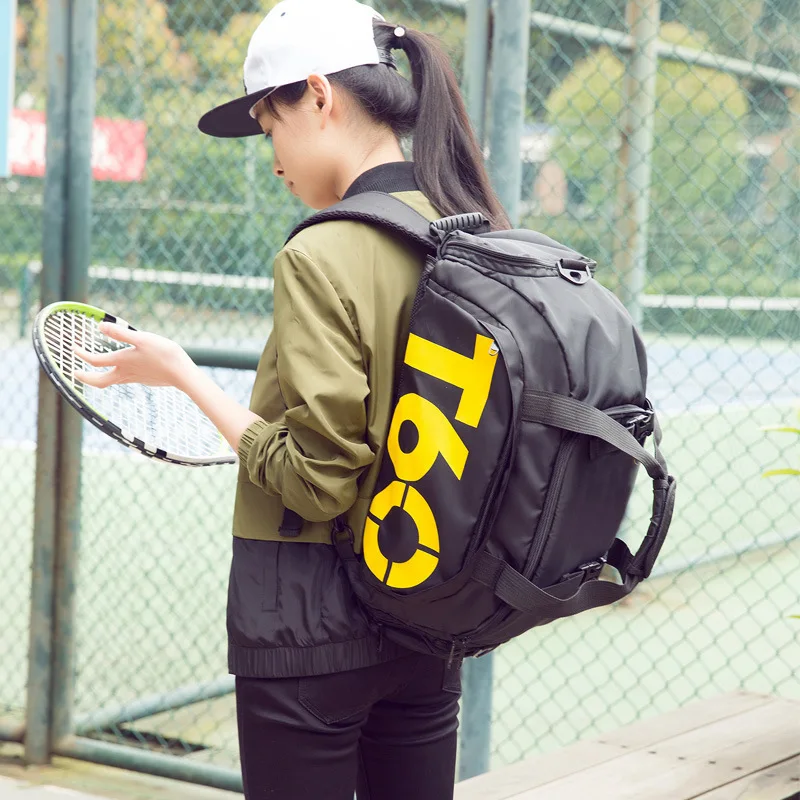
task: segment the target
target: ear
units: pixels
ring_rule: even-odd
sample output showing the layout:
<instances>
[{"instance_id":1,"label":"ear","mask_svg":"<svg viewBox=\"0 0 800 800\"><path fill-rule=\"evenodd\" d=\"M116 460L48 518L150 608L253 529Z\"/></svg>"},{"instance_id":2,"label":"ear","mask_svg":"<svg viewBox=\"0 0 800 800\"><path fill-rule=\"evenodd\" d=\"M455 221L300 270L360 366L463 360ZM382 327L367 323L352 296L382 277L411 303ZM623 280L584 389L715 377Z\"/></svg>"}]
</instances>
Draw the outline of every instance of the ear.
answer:
<instances>
[{"instance_id":1,"label":"ear","mask_svg":"<svg viewBox=\"0 0 800 800\"><path fill-rule=\"evenodd\" d=\"M321 120L321 128L324 129L333 111L334 103L334 95L332 87L327 77L323 75L316 74L312 74L307 81L311 96L312 101L316 110L320 114Z\"/></svg>"}]
</instances>

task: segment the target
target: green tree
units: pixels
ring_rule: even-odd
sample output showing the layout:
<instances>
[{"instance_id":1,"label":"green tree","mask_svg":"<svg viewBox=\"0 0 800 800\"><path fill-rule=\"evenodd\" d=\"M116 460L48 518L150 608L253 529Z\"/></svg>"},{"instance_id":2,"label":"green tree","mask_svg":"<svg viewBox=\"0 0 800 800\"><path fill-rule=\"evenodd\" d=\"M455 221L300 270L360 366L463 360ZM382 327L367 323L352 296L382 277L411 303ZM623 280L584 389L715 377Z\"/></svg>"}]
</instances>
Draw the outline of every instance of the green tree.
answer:
<instances>
[{"instance_id":1,"label":"green tree","mask_svg":"<svg viewBox=\"0 0 800 800\"><path fill-rule=\"evenodd\" d=\"M187 33L184 40L191 51L197 54L200 76L204 83L211 81L220 92L241 92L242 86L243 64L250 38L266 12L264 7L260 11L251 13L239 13L231 17L223 31L203 30L197 29ZM276 5L279 0L272 0L263 5Z\"/></svg>"},{"instance_id":2,"label":"green tree","mask_svg":"<svg viewBox=\"0 0 800 800\"><path fill-rule=\"evenodd\" d=\"M265 6L264 0L232 0L197 2L197 0L165 0L168 10L168 21L171 29L182 37L193 32L212 31L220 33L226 29L232 17L245 13L259 14ZM269 7L275 4L276 0Z\"/></svg>"},{"instance_id":3,"label":"green tree","mask_svg":"<svg viewBox=\"0 0 800 800\"><path fill-rule=\"evenodd\" d=\"M97 52L98 83L97 90L99 113L118 113L141 117L141 112L133 98L143 93L146 85L193 81L196 70L195 58L183 49L181 40L167 25L167 8L162 0L104 0L98 15ZM46 76L47 34L47 0L33 0L35 12L28 42L29 60L38 77L37 90L43 94Z\"/></svg>"},{"instance_id":4,"label":"green tree","mask_svg":"<svg viewBox=\"0 0 800 800\"><path fill-rule=\"evenodd\" d=\"M741 122L747 111L747 100L735 78L726 74L677 62L662 61L658 71L652 189L655 207L663 213L726 209L745 178L741 153ZM558 131L555 155L570 177L584 185L592 205L604 205L614 194L619 134L623 109L624 65L609 48L601 48L596 54L579 62L557 90L552 93L547 104L548 120ZM707 40L676 23L662 25L662 39L701 49L707 46Z\"/></svg>"}]
</instances>

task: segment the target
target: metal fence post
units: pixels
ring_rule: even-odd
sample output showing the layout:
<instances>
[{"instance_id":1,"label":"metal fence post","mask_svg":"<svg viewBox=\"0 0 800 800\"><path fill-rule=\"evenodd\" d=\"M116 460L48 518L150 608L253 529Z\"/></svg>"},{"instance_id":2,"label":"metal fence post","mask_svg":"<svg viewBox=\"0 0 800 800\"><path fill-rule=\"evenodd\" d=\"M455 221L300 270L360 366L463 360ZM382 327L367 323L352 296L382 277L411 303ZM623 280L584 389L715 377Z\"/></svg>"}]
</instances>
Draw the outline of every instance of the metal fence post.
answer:
<instances>
[{"instance_id":1,"label":"metal fence post","mask_svg":"<svg viewBox=\"0 0 800 800\"><path fill-rule=\"evenodd\" d=\"M31 764L47 763L51 750L51 702L54 570L56 537L58 436L59 403L56 392L45 375L40 375L39 384L33 542L29 654L26 707L25 760ZM48 127L46 158L47 169L44 183L41 300L44 305L60 299L63 274L63 246L67 197L65 192L67 168L69 27L69 0L50 0L48 7L47 117Z\"/></svg>"},{"instance_id":2,"label":"metal fence post","mask_svg":"<svg viewBox=\"0 0 800 800\"><path fill-rule=\"evenodd\" d=\"M497 0L495 4L492 51L491 90L491 121L489 171L494 187L513 224L519 224L522 164L520 149L524 121L530 36L531 0Z\"/></svg>"},{"instance_id":3,"label":"metal fence post","mask_svg":"<svg viewBox=\"0 0 800 800\"><path fill-rule=\"evenodd\" d=\"M90 257L92 168L91 161L95 97L96 33L96 0L72 0L70 35L70 125L69 129L67 231L65 246L64 295L71 300L82 301L86 300ZM53 735L55 742L72 732L75 651L74 604L79 548L82 419L63 403L60 418L59 484L56 563L53 686Z\"/></svg>"},{"instance_id":4,"label":"metal fence post","mask_svg":"<svg viewBox=\"0 0 800 800\"><path fill-rule=\"evenodd\" d=\"M501 0L495 3L492 52L491 101L491 122L489 172L494 186L513 224L518 225L522 174L520 149L524 120L530 26L531 0ZM469 659L464 666L464 691L460 753L459 779L463 780L488 771L490 761L493 655L489 654L478 659Z\"/></svg>"},{"instance_id":5,"label":"metal fence post","mask_svg":"<svg viewBox=\"0 0 800 800\"><path fill-rule=\"evenodd\" d=\"M620 296L637 325L643 320L640 297L644 290L646 281L654 125L656 106L656 81L659 61L658 44L660 12L660 0L629 0L627 8L627 21L633 41L633 50L627 66L623 104L624 109L619 156L619 177L617 199L617 247L614 260L620 279Z\"/></svg>"},{"instance_id":6,"label":"metal fence post","mask_svg":"<svg viewBox=\"0 0 800 800\"><path fill-rule=\"evenodd\" d=\"M490 0L469 0L467 11L467 32L465 52L463 88L468 112L479 142L483 144L485 136L485 126L487 79L489 51L490 19L491 14Z\"/></svg>"}]
</instances>

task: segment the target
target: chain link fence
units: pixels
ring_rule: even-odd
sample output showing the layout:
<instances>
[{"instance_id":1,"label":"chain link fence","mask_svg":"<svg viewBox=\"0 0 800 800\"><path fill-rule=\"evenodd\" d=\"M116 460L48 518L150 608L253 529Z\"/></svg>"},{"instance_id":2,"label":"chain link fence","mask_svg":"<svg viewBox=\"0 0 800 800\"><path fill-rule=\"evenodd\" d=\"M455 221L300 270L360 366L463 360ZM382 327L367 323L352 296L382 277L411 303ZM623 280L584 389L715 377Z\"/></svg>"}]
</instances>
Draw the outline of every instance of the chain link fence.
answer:
<instances>
[{"instance_id":1,"label":"chain link fence","mask_svg":"<svg viewBox=\"0 0 800 800\"><path fill-rule=\"evenodd\" d=\"M598 279L619 293L641 318L650 358L650 395L663 420L665 454L681 485L673 527L653 579L615 607L532 631L494 654L490 766L499 766L703 697L738 688L799 697L800 629L796 574L800 565L800 520L797 477L760 478L764 469L800 465L792 436L761 431L765 425L796 422L800 385L800 17L795 0L661 0L657 68L646 97L637 75L631 34L650 0L537 0L531 32L522 161L521 224L545 232L598 260ZM147 166L140 180L98 180L94 186L90 296L94 303L190 346L260 351L271 327L271 261L293 224L307 213L271 174L271 147L261 140L217 141L201 136L195 126L202 112L241 90L241 61L250 34L272 2L261 0L99 0L97 117L146 123ZM84 431L81 552L76 606L75 729L83 736L222 767L238 766L232 680L226 675L224 614L235 469L183 470L137 458L88 428ZM0 716L21 720L24 698L35 451L36 364L26 334L36 308L36 262L41 258L42 178L18 176L0 182L0 343L7 376L0 388L4 626L0 627ZM45 111L46 0L19 0L17 109ZM386 18L440 35L461 75L465 67L466 3L413 0L375 2ZM648 524L645 486L626 520L626 539L637 544ZM250 372L216 369L216 380L246 403L253 377ZM636 264L629 255L636 220L647 225L646 260ZM652 137L651 178L637 185L632 164L648 162L639 145ZM746 72L754 62L771 69L767 78Z\"/></svg>"},{"instance_id":2,"label":"chain link fence","mask_svg":"<svg viewBox=\"0 0 800 800\"><path fill-rule=\"evenodd\" d=\"M800 564L800 512L797 477L760 478L764 469L797 464L797 443L788 434L764 433L761 426L796 423L800 392L800 22L796 2L730 0L661 0L659 34L661 52L652 86L644 85L627 40L613 32L635 32L651 3L647 0L584 2L550 0L534 3L542 24L531 32L526 128L523 140L522 225L543 231L598 260L598 278L638 310L648 347L651 397L661 416L667 459L680 484L674 521L654 576L623 603L537 630L499 650L495 661L491 747L493 767L557 747L708 696L739 688L794 697L800 695L796 672L800 651L799 594L791 576ZM641 276L630 263L630 217L646 194L649 244ZM649 99L653 105L651 179L629 178L645 120L637 117ZM646 531L649 511L643 491L627 519L625 538L637 544ZM720 70L674 57L676 47L724 56ZM738 62L763 64L782 74L783 84L755 79ZM547 14L603 29L584 28L584 37L561 32ZM638 283L644 294L636 299L630 289ZM642 51L653 43L646 36L638 41Z\"/></svg>"},{"instance_id":3,"label":"chain link fence","mask_svg":"<svg viewBox=\"0 0 800 800\"><path fill-rule=\"evenodd\" d=\"M0 521L0 595L3 599L3 621L0 629L0 720L8 721L13 730L24 722L30 600L35 470L36 411L37 399L36 388L37 364L28 340L19 338L21 303L19 288L24 263L40 256L42 181L13 175L9 180L0 179L0 362L4 375L0 383ZM28 54L24 50L19 53L16 74L16 89L23 96L35 80Z\"/></svg>"}]
</instances>

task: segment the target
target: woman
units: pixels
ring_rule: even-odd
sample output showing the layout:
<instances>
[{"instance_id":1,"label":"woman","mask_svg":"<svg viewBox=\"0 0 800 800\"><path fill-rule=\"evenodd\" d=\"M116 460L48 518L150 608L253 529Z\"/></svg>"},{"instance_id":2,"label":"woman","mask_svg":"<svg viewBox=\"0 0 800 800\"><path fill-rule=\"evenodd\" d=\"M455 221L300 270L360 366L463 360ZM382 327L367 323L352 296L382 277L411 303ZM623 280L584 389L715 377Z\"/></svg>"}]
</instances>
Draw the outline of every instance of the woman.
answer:
<instances>
[{"instance_id":1,"label":"woman","mask_svg":"<svg viewBox=\"0 0 800 800\"><path fill-rule=\"evenodd\" d=\"M228 609L229 669L234 674L244 788L247 798L351 800L355 787L361 800L443 800L453 794L459 687L439 659L410 652L378 635L356 602L330 540L332 519L346 514L353 531L361 532L375 483L392 410L394 366L401 351L422 264L421 254L387 233L351 220L316 225L295 236L274 259L274 327L259 365L249 410L237 404L196 367L178 345L153 334L105 330L135 348L85 360L113 370L81 378L98 386L127 382L176 386L188 394L216 425L240 456ZM508 228L507 218L492 190L450 66L432 36L386 24L374 10L353 0L285 0L273 9L252 36L244 68L246 95L209 112L200 122L201 131L220 138L265 134L274 147L274 173L307 205L317 210L364 191L392 192L428 218L481 210L496 228ZM391 51L400 49L409 57L413 84L398 73ZM413 133L414 164L405 161L399 140Z\"/></svg>"}]
</instances>

